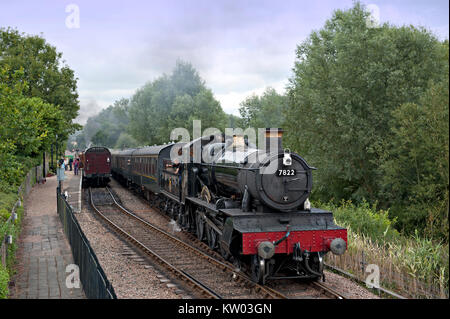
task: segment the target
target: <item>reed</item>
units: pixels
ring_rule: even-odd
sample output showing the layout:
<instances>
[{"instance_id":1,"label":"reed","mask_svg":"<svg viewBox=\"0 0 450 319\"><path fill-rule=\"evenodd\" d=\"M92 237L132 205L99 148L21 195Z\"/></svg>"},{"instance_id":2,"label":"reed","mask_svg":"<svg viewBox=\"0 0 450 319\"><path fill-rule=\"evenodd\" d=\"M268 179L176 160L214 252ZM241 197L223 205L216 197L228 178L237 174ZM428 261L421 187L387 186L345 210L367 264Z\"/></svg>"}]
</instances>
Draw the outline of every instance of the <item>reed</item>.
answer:
<instances>
[{"instance_id":1,"label":"reed","mask_svg":"<svg viewBox=\"0 0 450 319\"><path fill-rule=\"evenodd\" d=\"M380 272L380 285L407 297L414 298L449 298L449 255L448 245L425 238L420 237L417 232L414 236L407 238L392 229L392 223L387 216L387 212L381 211L376 211L375 207L370 207L365 203L359 206L347 201L338 206L328 204L321 206L334 211L336 223L348 229L348 251L340 257L329 253L325 259L327 263L351 273L364 282L369 274L367 266L371 264L377 265Z\"/></svg>"}]
</instances>

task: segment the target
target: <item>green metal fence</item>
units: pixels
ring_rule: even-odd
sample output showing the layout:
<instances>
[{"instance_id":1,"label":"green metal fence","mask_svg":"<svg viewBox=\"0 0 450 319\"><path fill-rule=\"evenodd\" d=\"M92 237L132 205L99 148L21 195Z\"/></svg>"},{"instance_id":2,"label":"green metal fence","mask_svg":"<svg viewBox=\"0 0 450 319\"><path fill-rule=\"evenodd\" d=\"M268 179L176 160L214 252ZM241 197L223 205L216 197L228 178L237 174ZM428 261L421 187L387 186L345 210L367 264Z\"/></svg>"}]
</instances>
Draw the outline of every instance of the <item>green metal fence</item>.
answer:
<instances>
[{"instance_id":1,"label":"green metal fence","mask_svg":"<svg viewBox=\"0 0 450 319\"><path fill-rule=\"evenodd\" d=\"M65 234L69 241L74 259L75 264L78 265L80 272L80 278L86 297L92 299L118 299L111 284L108 280L94 252L74 215L72 208L67 202L64 196L60 192L59 188L57 188L57 211L63 225Z\"/></svg>"}]
</instances>

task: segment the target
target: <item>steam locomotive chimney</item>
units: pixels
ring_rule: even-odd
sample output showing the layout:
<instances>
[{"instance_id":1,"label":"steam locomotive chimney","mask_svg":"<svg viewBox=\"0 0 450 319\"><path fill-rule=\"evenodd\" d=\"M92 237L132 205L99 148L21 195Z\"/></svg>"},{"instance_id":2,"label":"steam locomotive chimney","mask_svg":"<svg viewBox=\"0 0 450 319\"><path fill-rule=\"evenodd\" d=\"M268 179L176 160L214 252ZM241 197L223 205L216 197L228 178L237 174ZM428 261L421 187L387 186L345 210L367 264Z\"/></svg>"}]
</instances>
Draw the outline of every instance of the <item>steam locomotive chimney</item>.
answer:
<instances>
[{"instance_id":1,"label":"steam locomotive chimney","mask_svg":"<svg viewBox=\"0 0 450 319\"><path fill-rule=\"evenodd\" d=\"M265 135L266 147L266 151L267 153L277 151L283 151L282 144L282 138L284 131L280 128L266 128Z\"/></svg>"}]
</instances>

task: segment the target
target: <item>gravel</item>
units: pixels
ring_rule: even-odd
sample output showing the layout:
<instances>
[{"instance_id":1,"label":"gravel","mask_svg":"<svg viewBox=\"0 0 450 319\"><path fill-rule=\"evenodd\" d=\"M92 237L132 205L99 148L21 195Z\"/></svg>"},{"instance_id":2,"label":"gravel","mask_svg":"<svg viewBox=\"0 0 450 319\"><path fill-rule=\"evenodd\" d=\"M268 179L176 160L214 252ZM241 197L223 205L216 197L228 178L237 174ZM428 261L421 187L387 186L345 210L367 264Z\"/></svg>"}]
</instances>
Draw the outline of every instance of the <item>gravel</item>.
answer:
<instances>
[{"instance_id":1,"label":"gravel","mask_svg":"<svg viewBox=\"0 0 450 319\"><path fill-rule=\"evenodd\" d=\"M109 280L112 284L118 298L135 299L179 299L187 296L183 290L179 290L175 282L169 289L166 284L171 283L148 261L133 250L130 245L119 239L114 235L98 220L93 215L88 209L85 201L81 213L76 214L78 221L96 254L99 261ZM162 275L163 281L157 277Z\"/></svg>"},{"instance_id":2,"label":"gravel","mask_svg":"<svg viewBox=\"0 0 450 319\"><path fill-rule=\"evenodd\" d=\"M325 284L330 287L338 291L349 299L380 299L379 296L369 291L365 288L351 280L329 271L324 271L326 279Z\"/></svg>"}]
</instances>

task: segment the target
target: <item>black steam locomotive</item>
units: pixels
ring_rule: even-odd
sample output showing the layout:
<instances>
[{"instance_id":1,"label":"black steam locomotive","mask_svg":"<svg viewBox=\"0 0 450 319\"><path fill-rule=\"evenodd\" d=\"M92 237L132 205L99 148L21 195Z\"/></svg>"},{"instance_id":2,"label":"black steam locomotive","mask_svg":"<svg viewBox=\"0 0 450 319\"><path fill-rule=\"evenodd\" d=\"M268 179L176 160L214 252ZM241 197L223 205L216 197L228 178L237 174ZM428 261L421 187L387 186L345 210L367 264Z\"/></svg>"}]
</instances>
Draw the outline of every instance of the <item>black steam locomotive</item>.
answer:
<instances>
[{"instance_id":1,"label":"black steam locomotive","mask_svg":"<svg viewBox=\"0 0 450 319\"><path fill-rule=\"evenodd\" d=\"M311 207L308 199L312 185L312 168L297 154L281 149L282 130L267 129L266 134L266 150L258 149L242 136L211 135L186 143L178 143L127 150L112 153L112 173L115 178L140 190L149 201L171 216L183 228L191 232L238 266L247 269L254 281L264 284L267 279L290 278L308 278L317 279L323 277L323 256L330 251L339 255L345 252L347 245L347 230L335 224L331 212ZM278 148L268 147L275 144Z\"/></svg>"}]
</instances>

